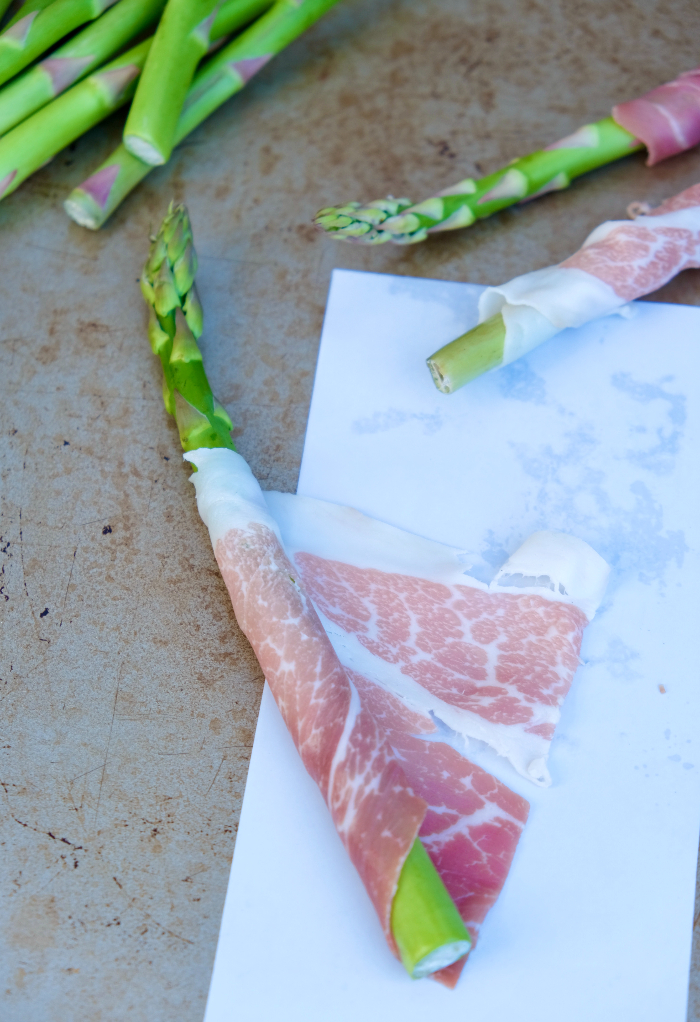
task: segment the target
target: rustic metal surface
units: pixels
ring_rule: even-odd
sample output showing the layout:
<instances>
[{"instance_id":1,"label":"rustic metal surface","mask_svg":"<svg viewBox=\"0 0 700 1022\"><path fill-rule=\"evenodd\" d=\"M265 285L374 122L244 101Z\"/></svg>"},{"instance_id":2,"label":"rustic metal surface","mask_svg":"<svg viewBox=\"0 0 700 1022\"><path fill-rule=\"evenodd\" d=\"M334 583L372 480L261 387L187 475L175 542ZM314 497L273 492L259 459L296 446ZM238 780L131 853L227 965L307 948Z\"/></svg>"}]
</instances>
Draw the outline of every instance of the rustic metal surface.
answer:
<instances>
[{"instance_id":1,"label":"rustic metal surface","mask_svg":"<svg viewBox=\"0 0 700 1022\"><path fill-rule=\"evenodd\" d=\"M151 229L172 197L187 200L195 227L206 318L204 354L215 388L237 422L236 440L265 488L295 489L327 285L332 266L491 283L564 258L600 220L621 216L633 198L654 202L700 179L700 154L692 152L649 170L638 155L589 176L569 190L412 249L343 247L314 233L308 222L318 207L330 202L405 193L418 200L466 175L489 171L602 115L618 100L630 98L698 63L699 12L691 0L344 0L304 40L294 45L179 149L168 167L154 172L101 233L90 234L65 219L60 201L107 153L120 133L120 117L94 130L0 205L1 503L0 778L3 796L0 824L0 1014L5 1022L82 1018L94 1022L192 1022L203 1012L262 683L258 665L238 631L180 460L178 438L160 403L160 370L145 341L146 312L136 282ZM691 270L654 297L700 305L700 274ZM692 971L690 1019L700 1019L697 971ZM654 935L640 934L640 953L653 956Z\"/></svg>"}]
</instances>

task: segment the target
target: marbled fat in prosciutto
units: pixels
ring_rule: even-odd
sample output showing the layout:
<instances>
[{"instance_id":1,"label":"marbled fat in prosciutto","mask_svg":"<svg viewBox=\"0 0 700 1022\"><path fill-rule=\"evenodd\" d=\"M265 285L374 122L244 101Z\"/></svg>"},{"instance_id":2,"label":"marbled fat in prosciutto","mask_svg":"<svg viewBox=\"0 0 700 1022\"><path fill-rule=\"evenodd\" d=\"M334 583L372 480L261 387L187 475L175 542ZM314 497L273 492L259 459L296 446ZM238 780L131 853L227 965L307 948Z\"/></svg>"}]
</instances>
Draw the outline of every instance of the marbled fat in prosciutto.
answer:
<instances>
[{"instance_id":1,"label":"marbled fat in prosciutto","mask_svg":"<svg viewBox=\"0 0 700 1022\"><path fill-rule=\"evenodd\" d=\"M488 592L466 585L445 585L423 579L330 561L300 551L295 558L307 592L326 618L358 639L371 655L391 665L441 702L503 729L517 730L523 744L535 747L531 762L524 764L514 755L509 756L514 765L533 780L540 780L541 760L546 756L545 745L551 740L562 703L578 666L578 654L587 617L576 605L550 601L540 595ZM475 722L471 737L488 738L488 730ZM528 736L539 738L542 742L528 742ZM468 735L470 729L466 722L461 730ZM533 777L532 759L537 761Z\"/></svg>"},{"instance_id":2,"label":"marbled fat in prosciutto","mask_svg":"<svg viewBox=\"0 0 700 1022\"><path fill-rule=\"evenodd\" d=\"M684 269L700 267L700 215L683 224L682 215L685 210L700 211L700 184L696 184L668 200L647 214L629 222L611 222L609 230L605 224L590 236L579 251L559 265L563 268L573 268L582 270L608 284L619 298L626 302L656 290ZM677 217L678 223L666 223L669 215Z\"/></svg>"}]
</instances>

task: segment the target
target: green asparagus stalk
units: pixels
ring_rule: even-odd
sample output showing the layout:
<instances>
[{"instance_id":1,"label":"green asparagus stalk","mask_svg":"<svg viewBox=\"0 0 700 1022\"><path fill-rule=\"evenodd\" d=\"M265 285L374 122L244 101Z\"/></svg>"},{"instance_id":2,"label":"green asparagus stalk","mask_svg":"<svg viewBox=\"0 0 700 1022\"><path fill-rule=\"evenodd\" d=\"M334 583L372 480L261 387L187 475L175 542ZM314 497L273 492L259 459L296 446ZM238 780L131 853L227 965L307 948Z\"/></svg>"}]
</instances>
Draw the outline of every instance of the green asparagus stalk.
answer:
<instances>
[{"instance_id":1,"label":"green asparagus stalk","mask_svg":"<svg viewBox=\"0 0 700 1022\"><path fill-rule=\"evenodd\" d=\"M210 43L210 33L219 0L169 0L155 35L150 53L129 112L124 131L124 143L129 152L145 162L154 165L164 164L169 159L174 143L177 121L198 63L206 53Z\"/></svg>"},{"instance_id":2,"label":"green asparagus stalk","mask_svg":"<svg viewBox=\"0 0 700 1022\"><path fill-rule=\"evenodd\" d=\"M0 135L5 133L106 61L157 20L165 4L165 0L121 0L117 4L63 46L0 90Z\"/></svg>"},{"instance_id":3,"label":"green asparagus stalk","mask_svg":"<svg viewBox=\"0 0 700 1022\"><path fill-rule=\"evenodd\" d=\"M455 905L420 840L416 839L402 869L391 912L391 927L405 968L412 978L419 979L448 966L468 953L471 947L471 939Z\"/></svg>"},{"instance_id":4,"label":"green asparagus stalk","mask_svg":"<svg viewBox=\"0 0 700 1022\"><path fill-rule=\"evenodd\" d=\"M129 100L133 94L150 46L150 40L145 40L67 91L0 139L0 199L16 189L20 183L51 159L59 151Z\"/></svg>"},{"instance_id":5,"label":"green asparagus stalk","mask_svg":"<svg viewBox=\"0 0 700 1022\"><path fill-rule=\"evenodd\" d=\"M10 27L28 15L33 12L38 12L43 10L55 1L53 0L24 0L17 10L8 21L5 28ZM9 7L9 3L6 5Z\"/></svg>"},{"instance_id":6,"label":"green asparagus stalk","mask_svg":"<svg viewBox=\"0 0 700 1022\"><path fill-rule=\"evenodd\" d=\"M176 128L175 145L180 142L231 96L240 91L255 73L324 14L338 0L277 0L269 11L231 43L221 50L197 73L189 90ZM131 191L153 168L136 158L121 144L89 178L71 192L64 205L69 216L82 226L95 230L100 228Z\"/></svg>"},{"instance_id":7,"label":"green asparagus stalk","mask_svg":"<svg viewBox=\"0 0 700 1022\"><path fill-rule=\"evenodd\" d=\"M503 361L506 327L500 312L441 348L427 359L427 364L436 386L442 393L450 394L480 375L501 365Z\"/></svg>"},{"instance_id":8,"label":"green asparagus stalk","mask_svg":"<svg viewBox=\"0 0 700 1022\"><path fill-rule=\"evenodd\" d=\"M357 202L321 209L314 219L316 226L336 239L371 244L381 244L389 241L399 244L412 244L423 241L432 233L466 227L511 205L533 199L553 191L564 189L578 176L644 148L641 142L614 121L611 116L593 124L585 125L572 135L549 147L513 161L508 166L478 180L467 178L414 206L409 199L389 197L362 205Z\"/></svg>"},{"instance_id":9,"label":"green asparagus stalk","mask_svg":"<svg viewBox=\"0 0 700 1022\"><path fill-rule=\"evenodd\" d=\"M45 9L24 14L0 35L0 85L7 81L62 38L86 22L94 20L107 9L115 4L118 0L54 0Z\"/></svg>"},{"instance_id":10,"label":"green asparagus stalk","mask_svg":"<svg viewBox=\"0 0 700 1022\"><path fill-rule=\"evenodd\" d=\"M183 450L188 451L204 447L236 449L229 433L233 427L229 416L214 396L206 376L197 340L202 331L202 311L194 286L197 262L189 218L185 206L171 203L166 217L152 242L141 280L142 291L150 310L149 338L153 352L160 358L163 371L163 397L166 410L175 417ZM392 905L391 926L404 966L413 978L421 978L458 960L470 950L471 940L457 909L420 840L416 839L403 866Z\"/></svg>"},{"instance_id":11,"label":"green asparagus stalk","mask_svg":"<svg viewBox=\"0 0 700 1022\"><path fill-rule=\"evenodd\" d=\"M47 58L8 84L0 93L0 135L8 131L107 60L140 33L154 23L165 5L166 0L121 0L118 4ZM226 36L252 21L271 5L272 0L225 0L216 17L211 34L212 41Z\"/></svg>"}]
</instances>

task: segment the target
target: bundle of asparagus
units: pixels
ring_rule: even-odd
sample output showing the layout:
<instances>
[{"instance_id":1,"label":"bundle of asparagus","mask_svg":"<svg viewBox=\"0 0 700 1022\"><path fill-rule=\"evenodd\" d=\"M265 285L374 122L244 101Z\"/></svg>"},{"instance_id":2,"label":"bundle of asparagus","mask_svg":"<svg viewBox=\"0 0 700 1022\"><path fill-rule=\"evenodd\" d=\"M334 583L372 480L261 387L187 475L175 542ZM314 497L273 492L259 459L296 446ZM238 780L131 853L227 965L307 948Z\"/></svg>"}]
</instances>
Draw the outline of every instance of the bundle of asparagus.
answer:
<instances>
[{"instance_id":1,"label":"bundle of asparagus","mask_svg":"<svg viewBox=\"0 0 700 1022\"><path fill-rule=\"evenodd\" d=\"M525 157L513 160L508 166L477 180L468 177L415 205L407 198L396 199L391 196L364 204L357 202L321 209L314 218L316 226L336 239L365 244L416 244L436 232L466 227L505 208L567 187L578 176L647 147L649 154L647 164L651 165L700 143L700 71L699 67L635 100L614 106L611 116L582 127L564 139Z\"/></svg>"},{"instance_id":2,"label":"bundle of asparagus","mask_svg":"<svg viewBox=\"0 0 700 1022\"><path fill-rule=\"evenodd\" d=\"M76 0L26 0L0 35L0 86L0 128L0 199L11 193L29 176L87 130L133 98L124 133L124 144L82 185L75 189L65 204L68 214L82 225L97 229L153 166L167 161L175 145L247 82L269 60L323 15L338 0ZM50 48L89 21L89 25L56 49ZM0 0L0 16L9 5ZM157 23L154 36L143 37ZM38 57L44 58L24 71Z\"/></svg>"},{"instance_id":3,"label":"bundle of asparagus","mask_svg":"<svg viewBox=\"0 0 700 1022\"><path fill-rule=\"evenodd\" d=\"M197 262L187 210L172 206L152 244L141 282L150 311L149 339L162 364L164 407L175 417L186 458L194 464L199 509L215 541L217 530L233 543L234 565L244 589L254 580L270 583L275 596L268 604L236 593L223 565L219 544L214 545L242 628L250 640L309 772L315 777L333 813L334 787L343 786L342 770L319 776L317 758L330 763L333 753L329 740L342 750L352 747L351 728L327 736L317 720L315 741L304 743L290 715L307 701L309 690L314 688L313 705L331 701L351 687L312 607L295 578L279 542L279 530L267 510L261 490L230 438L231 420L212 394L196 339L202 331L202 314L193 285ZM412 977L419 978L449 967L468 952L472 942L456 907L417 834L425 812L425 802L411 790L394 756L380 744L373 769L380 771L368 789L381 791L385 772L391 779L382 796L388 803L378 814L375 828L359 814L361 825L349 826L334 815L336 826L387 929L388 939ZM264 647L269 643L285 643L282 670L275 670ZM325 681L316 674L323 662L330 665L332 675ZM389 853L385 848L387 826L396 828ZM346 711L351 726L358 712L351 701ZM377 884L376 872L387 873L388 884ZM285 685L294 689L294 697L285 703ZM285 614L286 604L295 612Z\"/></svg>"}]
</instances>

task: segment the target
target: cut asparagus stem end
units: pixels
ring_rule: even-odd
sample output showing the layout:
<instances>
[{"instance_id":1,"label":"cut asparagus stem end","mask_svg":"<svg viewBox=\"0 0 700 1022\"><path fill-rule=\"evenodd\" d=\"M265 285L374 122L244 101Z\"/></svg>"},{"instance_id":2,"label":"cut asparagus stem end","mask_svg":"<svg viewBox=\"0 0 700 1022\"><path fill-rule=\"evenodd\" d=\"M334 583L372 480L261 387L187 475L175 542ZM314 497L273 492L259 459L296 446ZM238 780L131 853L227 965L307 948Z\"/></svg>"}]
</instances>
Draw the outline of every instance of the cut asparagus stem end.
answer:
<instances>
[{"instance_id":1,"label":"cut asparagus stem end","mask_svg":"<svg viewBox=\"0 0 700 1022\"><path fill-rule=\"evenodd\" d=\"M399 950L402 962L410 976L415 979L422 978L448 966L468 953L471 947L471 939L455 905L420 840L416 839L403 866L391 909L391 928Z\"/></svg>"},{"instance_id":2,"label":"cut asparagus stem end","mask_svg":"<svg viewBox=\"0 0 700 1022\"><path fill-rule=\"evenodd\" d=\"M452 393L480 375L501 365L503 361L506 328L501 314L499 313L441 348L427 359L427 364L437 388L443 393L448 394Z\"/></svg>"},{"instance_id":3,"label":"cut asparagus stem end","mask_svg":"<svg viewBox=\"0 0 700 1022\"><path fill-rule=\"evenodd\" d=\"M167 159L157 148L145 139L133 134L124 135L124 144L127 150L134 156L150 166L154 166L163 165Z\"/></svg>"},{"instance_id":4,"label":"cut asparagus stem end","mask_svg":"<svg viewBox=\"0 0 700 1022\"><path fill-rule=\"evenodd\" d=\"M75 189L71 195L64 203L64 208L69 217L81 226L93 230L97 230L101 223L101 210L95 200L80 189Z\"/></svg>"}]
</instances>

